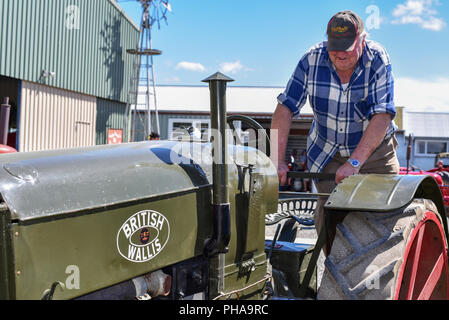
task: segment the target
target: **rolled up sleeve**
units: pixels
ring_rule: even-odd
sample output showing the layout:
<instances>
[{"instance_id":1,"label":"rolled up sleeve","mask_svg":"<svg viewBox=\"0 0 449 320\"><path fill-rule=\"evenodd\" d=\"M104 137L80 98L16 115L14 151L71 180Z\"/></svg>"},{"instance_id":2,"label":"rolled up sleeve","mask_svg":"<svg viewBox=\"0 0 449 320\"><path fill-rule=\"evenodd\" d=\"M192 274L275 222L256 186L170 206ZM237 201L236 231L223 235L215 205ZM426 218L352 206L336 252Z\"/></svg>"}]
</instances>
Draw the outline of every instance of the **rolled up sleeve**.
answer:
<instances>
[{"instance_id":1,"label":"rolled up sleeve","mask_svg":"<svg viewBox=\"0 0 449 320\"><path fill-rule=\"evenodd\" d=\"M369 89L370 90L367 101L368 106L367 115L368 119L370 119L376 114L384 113L391 114L393 120L396 114L396 110L394 104L394 80L391 65L387 65L380 67L373 77L370 84Z\"/></svg>"},{"instance_id":2,"label":"rolled up sleeve","mask_svg":"<svg viewBox=\"0 0 449 320\"><path fill-rule=\"evenodd\" d=\"M286 87L285 91L278 96L277 99L280 104L286 107L292 112L294 116L298 115L301 109L304 105L306 101L307 95L307 77L308 63L305 55L299 62Z\"/></svg>"}]
</instances>

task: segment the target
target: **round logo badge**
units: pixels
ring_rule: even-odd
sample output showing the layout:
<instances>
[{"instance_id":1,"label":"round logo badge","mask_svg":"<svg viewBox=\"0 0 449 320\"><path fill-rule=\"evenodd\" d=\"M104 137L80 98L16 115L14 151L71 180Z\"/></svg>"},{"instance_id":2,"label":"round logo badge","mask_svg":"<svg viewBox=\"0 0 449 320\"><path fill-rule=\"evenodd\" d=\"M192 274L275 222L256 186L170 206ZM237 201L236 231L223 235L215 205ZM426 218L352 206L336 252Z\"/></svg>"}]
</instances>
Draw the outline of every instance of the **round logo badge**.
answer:
<instances>
[{"instance_id":1,"label":"round logo badge","mask_svg":"<svg viewBox=\"0 0 449 320\"><path fill-rule=\"evenodd\" d=\"M163 250L169 239L170 233L170 228L169 223L166 217L160 213L152 210L144 210L133 215L122 225L117 234L117 248L121 256L130 261L139 263L148 261L154 258Z\"/></svg>"}]
</instances>

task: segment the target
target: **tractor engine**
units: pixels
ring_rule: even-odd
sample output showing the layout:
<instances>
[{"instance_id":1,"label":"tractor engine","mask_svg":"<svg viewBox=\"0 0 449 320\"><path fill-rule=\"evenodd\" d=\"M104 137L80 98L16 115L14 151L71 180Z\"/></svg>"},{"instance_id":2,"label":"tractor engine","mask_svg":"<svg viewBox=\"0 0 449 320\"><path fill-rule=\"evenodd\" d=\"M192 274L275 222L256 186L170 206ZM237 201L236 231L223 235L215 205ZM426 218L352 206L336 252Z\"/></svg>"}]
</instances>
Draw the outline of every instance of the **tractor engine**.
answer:
<instances>
[{"instance_id":1,"label":"tractor engine","mask_svg":"<svg viewBox=\"0 0 449 320\"><path fill-rule=\"evenodd\" d=\"M0 184L0 243L0 299L133 299L137 298L182 299L191 298L214 299L236 291L241 296L259 299L265 284L267 269L266 255L264 251L265 214L276 212L278 200L276 170L268 157L256 149L229 145L225 165L228 173L225 186L229 194L229 210L216 215L213 204L212 147L210 143L186 141L153 141L77 149L6 154L0 158Z\"/></svg>"}]
</instances>

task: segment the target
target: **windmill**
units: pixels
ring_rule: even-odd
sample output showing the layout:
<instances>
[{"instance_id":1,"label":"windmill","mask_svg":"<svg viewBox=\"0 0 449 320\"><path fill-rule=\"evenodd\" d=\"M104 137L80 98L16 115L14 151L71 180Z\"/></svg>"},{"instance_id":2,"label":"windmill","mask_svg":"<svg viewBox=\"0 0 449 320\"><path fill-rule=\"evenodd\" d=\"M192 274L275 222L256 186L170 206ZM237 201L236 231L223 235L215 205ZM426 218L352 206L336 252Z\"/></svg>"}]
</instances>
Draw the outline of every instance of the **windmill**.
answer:
<instances>
[{"instance_id":1,"label":"windmill","mask_svg":"<svg viewBox=\"0 0 449 320\"><path fill-rule=\"evenodd\" d=\"M128 49L127 53L134 55L134 63L133 74L131 78L130 90L128 96L127 112L128 116L127 124L129 141L136 141L136 134L137 126L143 128L145 140L152 131L160 134L159 119L158 114L153 56L162 54L162 50L153 49L151 33L154 26L160 28L162 21L167 24L167 14L172 11L169 0L137 0L142 7L141 26L138 47L135 49ZM152 121L151 113L152 111L151 104L154 108L155 121ZM155 128L152 126L155 122Z\"/></svg>"}]
</instances>

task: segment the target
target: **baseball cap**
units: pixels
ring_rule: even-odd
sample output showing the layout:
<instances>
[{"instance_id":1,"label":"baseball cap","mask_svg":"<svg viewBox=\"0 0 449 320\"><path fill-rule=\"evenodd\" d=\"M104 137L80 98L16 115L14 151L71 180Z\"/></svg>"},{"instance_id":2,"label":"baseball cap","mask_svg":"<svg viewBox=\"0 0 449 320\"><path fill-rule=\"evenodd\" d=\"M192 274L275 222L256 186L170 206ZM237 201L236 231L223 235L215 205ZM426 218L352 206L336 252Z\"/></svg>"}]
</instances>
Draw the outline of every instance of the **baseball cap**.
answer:
<instances>
[{"instance_id":1,"label":"baseball cap","mask_svg":"<svg viewBox=\"0 0 449 320\"><path fill-rule=\"evenodd\" d=\"M364 25L362 19L355 13L349 10L339 12L332 17L328 24L327 31L328 40L327 47L328 51L349 51L353 50L358 35L360 35L364 30Z\"/></svg>"}]
</instances>

